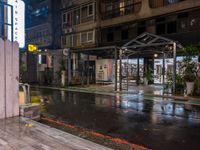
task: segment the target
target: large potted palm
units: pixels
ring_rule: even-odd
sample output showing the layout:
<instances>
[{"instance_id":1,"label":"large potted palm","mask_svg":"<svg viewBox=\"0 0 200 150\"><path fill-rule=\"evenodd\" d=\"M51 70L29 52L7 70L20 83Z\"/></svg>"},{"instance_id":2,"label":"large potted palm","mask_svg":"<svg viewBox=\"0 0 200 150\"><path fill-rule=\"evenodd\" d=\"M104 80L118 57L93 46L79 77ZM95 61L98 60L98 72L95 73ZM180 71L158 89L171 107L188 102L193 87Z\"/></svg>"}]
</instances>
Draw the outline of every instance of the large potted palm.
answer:
<instances>
[{"instance_id":1,"label":"large potted palm","mask_svg":"<svg viewBox=\"0 0 200 150\"><path fill-rule=\"evenodd\" d=\"M193 96L200 96L200 76L198 76L195 81L194 83L194 87Z\"/></svg>"},{"instance_id":2,"label":"large potted palm","mask_svg":"<svg viewBox=\"0 0 200 150\"><path fill-rule=\"evenodd\" d=\"M183 59L183 63L182 67L183 71L183 77L185 81L186 87L187 95L191 95L193 91L194 83L195 80L197 76L197 72L198 68L197 62L193 61L193 58L196 54L197 56L198 51L197 47L193 46L188 46L183 49L184 50L185 58Z\"/></svg>"},{"instance_id":3,"label":"large potted palm","mask_svg":"<svg viewBox=\"0 0 200 150\"><path fill-rule=\"evenodd\" d=\"M185 94L189 95L191 94L193 90L194 84L195 78L196 80L195 70L196 66L195 68L195 64L194 62L190 62L186 64L185 63L185 67L183 75L186 85L186 89L187 93Z\"/></svg>"},{"instance_id":4,"label":"large potted palm","mask_svg":"<svg viewBox=\"0 0 200 150\"><path fill-rule=\"evenodd\" d=\"M61 82L61 86L64 87L65 86L66 78L66 70L65 63L64 59L61 59L60 62L60 74Z\"/></svg>"}]
</instances>

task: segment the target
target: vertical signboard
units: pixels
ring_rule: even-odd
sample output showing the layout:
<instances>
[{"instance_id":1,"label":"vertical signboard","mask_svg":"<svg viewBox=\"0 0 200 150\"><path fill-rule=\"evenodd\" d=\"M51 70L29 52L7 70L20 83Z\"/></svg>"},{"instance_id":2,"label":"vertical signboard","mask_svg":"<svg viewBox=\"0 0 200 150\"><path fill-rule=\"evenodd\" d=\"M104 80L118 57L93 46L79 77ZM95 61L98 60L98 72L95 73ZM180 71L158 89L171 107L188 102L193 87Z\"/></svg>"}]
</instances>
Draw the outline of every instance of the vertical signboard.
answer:
<instances>
[{"instance_id":1,"label":"vertical signboard","mask_svg":"<svg viewBox=\"0 0 200 150\"><path fill-rule=\"evenodd\" d=\"M8 39L11 40L13 35L13 41L17 41L19 43L19 47L22 48L24 48L25 44L25 5L23 1L21 0L7 0L7 2L8 4L13 6L13 13L11 9L7 9L7 15L8 17L7 22L10 23L13 21L13 32L12 34L12 29L10 26L8 29ZM13 14L13 18L12 15L12 13Z\"/></svg>"}]
</instances>

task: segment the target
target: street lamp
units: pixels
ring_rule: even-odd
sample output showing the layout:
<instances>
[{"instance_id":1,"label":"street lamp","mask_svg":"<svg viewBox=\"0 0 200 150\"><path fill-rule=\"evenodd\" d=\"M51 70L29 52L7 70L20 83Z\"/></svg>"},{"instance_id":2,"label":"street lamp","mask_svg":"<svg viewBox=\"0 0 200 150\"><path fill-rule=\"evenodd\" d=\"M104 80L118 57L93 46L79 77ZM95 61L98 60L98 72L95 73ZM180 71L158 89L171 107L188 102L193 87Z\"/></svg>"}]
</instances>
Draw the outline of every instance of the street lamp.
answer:
<instances>
[{"instance_id":1,"label":"street lamp","mask_svg":"<svg viewBox=\"0 0 200 150\"><path fill-rule=\"evenodd\" d=\"M154 57L157 58L158 56L157 52L155 55L154 53Z\"/></svg>"}]
</instances>

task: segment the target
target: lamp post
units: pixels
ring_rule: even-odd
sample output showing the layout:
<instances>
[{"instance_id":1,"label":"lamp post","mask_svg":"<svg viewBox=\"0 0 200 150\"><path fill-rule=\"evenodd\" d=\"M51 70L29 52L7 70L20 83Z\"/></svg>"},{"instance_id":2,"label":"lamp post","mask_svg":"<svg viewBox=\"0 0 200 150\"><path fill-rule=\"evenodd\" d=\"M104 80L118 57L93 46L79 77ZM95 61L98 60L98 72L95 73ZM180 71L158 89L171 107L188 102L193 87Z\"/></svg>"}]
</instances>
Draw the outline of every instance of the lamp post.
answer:
<instances>
[{"instance_id":1,"label":"lamp post","mask_svg":"<svg viewBox=\"0 0 200 150\"><path fill-rule=\"evenodd\" d=\"M118 63L117 58L118 60L118 51L116 47L115 50L115 91L117 91L118 87L117 83L118 79L117 81L117 75Z\"/></svg>"},{"instance_id":2,"label":"lamp post","mask_svg":"<svg viewBox=\"0 0 200 150\"><path fill-rule=\"evenodd\" d=\"M165 70L166 72L165 67L165 58L166 60L165 52L163 52L163 65L162 72L163 84L164 87L165 83Z\"/></svg>"},{"instance_id":3,"label":"lamp post","mask_svg":"<svg viewBox=\"0 0 200 150\"><path fill-rule=\"evenodd\" d=\"M68 84L66 85L70 86L71 80L71 52L69 48L68 51L68 57L67 55L68 64L67 62L68 66L67 68L68 72L66 73L68 73L67 82Z\"/></svg>"},{"instance_id":4,"label":"lamp post","mask_svg":"<svg viewBox=\"0 0 200 150\"><path fill-rule=\"evenodd\" d=\"M176 54L177 48L176 50L177 46L176 42L173 42L173 94L177 93L176 92Z\"/></svg>"},{"instance_id":5,"label":"lamp post","mask_svg":"<svg viewBox=\"0 0 200 150\"><path fill-rule=\"evenodd\" d=\"M119 54L120 60L120 64L119 75L120 87L120 91L122 91L122 59L123 51L124 50L120 49L120 56Z\"/></svg>"}]
</instances>

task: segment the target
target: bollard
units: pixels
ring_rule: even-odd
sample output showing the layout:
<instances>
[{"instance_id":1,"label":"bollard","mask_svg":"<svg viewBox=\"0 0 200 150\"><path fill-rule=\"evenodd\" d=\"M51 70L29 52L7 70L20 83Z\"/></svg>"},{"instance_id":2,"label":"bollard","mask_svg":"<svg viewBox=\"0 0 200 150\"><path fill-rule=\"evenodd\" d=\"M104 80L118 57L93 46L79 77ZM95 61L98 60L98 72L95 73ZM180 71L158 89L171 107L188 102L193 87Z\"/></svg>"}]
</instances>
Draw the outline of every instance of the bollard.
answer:
<instances>
[{"instance_id":1,"label":"bollard","mask_svg":"<svg viewBox=\"0 0 200 150\"><path fill-rule=\"evenodd\" d=\"M61 71L61 86L64 87L65 85L65 79L66 81L65 76L66 72L65 71Z\"/></svg>"},{"instance_id":2,"label":"bollard","mask_svg":"<svg viewBox=\"0 0 200 150\"><path fill-rule=\"evenodd\" d=\"M20 105L24 105L30 103L31 103L30 94L30 86L31 85L27 84L20 83L19 86L21 87L22 91L19 91L19 103Z\"/></svg>"}]
</instances>

